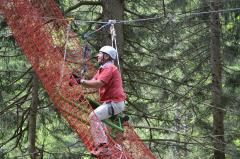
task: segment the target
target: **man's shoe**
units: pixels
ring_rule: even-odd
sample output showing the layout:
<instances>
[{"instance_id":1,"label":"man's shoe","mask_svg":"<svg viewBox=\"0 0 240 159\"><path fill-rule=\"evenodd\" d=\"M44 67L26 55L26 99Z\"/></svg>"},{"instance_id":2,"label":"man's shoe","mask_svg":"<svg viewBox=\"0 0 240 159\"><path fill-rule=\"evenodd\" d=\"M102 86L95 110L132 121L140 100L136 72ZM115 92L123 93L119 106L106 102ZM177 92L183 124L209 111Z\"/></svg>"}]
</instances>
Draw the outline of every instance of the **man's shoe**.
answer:
<instances>
[{"instance_id":1,"label":"man's shoe","mask_svg":"<svg viewBox=\"0 0 240 159\"><path fill-rule=\"evenodd\" d=\"M94 156L99 157L97 156L107 155L109 151L107 144L102 144L98 146L93 149L90 153Z\"/></svg>"}]
</instances>

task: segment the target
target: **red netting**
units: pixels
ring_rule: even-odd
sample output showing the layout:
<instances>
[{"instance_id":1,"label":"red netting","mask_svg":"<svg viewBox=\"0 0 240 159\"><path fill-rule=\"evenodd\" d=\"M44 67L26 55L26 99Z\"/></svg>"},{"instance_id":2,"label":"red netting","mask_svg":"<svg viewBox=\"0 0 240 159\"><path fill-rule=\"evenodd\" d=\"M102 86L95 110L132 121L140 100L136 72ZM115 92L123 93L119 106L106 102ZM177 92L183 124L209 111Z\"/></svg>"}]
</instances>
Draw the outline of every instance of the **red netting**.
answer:
<instances>
[{"instance_id":1,"label":"red netting","mask_svg":"<svg viewBox=\"0 0 240 159\"><path fill-rule=\"evenodd\" d=\"M69 84L69 79L72 72L80 67L84 62L83 57L83 53L80 42L75 33L68 29L68 21L63 16L61 12L53 0L0 0L0 8L3 12L7 22L11 29L16 40L29 60L38 76L53 102L55 106L83 141L89 151L93 149L93 140L90 134L89 117L92 109L86 98L86 96L93 98L97 95L90 89L85 89L80 86L70 87ZM114 159L119 158L150 159L155 158L151 152L143 143L133 129L127 122L123 125L125 129L124 133L120 132L115 132L115 137L110 136L110 129L104 131L108 134L109 146L112 151L109 157ZM88 76L91 77L94 72L94 66L89 62L87 62L88 70ZM116 143L122 145L122 148L117 147ZM107 158L105 155L98 158ZM65 61L63 55L67 55ZM101 134L97 137L101 138Z\"/></svg>"}]
</instances>

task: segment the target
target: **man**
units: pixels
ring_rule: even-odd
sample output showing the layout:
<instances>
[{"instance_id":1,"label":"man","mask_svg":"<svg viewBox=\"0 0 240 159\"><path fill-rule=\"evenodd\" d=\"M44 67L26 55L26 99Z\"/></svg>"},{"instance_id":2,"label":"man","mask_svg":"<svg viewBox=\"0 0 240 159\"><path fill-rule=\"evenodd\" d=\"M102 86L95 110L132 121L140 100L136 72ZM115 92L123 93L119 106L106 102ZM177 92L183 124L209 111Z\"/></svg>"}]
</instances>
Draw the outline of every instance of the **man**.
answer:
<instances>
[{"instance_id":1,"label":"man","mask_svg":"<svg viewBox=\"0 0 240 159\"><path fill-rule=\"evenodd\" d=\"M93 155L98 156L107 151L108 141L107 137L104 130L102 120L109 118L114 115L118 114L124 110L125 106L124 102L126 98L126 96L123 89L121 76L118 68L114 65L114 61L117 56L117 51L113 47L109 46L103 46L99 51L97 58L98 62L101 65L94 77L90 80L80 79L75 81L81 84L85 87L91 88L95 88L99 89L100 101L102 104L93 111L89 116L90 119L91 133L94 141L95 147L91 152Z\"/></svg>"}]
</instances>

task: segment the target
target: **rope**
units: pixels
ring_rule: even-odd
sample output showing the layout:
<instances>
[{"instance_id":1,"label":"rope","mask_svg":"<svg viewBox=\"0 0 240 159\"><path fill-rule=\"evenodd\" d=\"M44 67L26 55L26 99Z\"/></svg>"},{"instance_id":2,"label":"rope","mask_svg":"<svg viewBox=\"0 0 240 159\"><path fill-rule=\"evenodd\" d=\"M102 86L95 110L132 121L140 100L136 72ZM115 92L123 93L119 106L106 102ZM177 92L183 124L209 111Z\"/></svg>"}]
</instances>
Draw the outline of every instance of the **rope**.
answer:
<instances>
[{"instance_id":1,"label":"rope","mask_svg":"<svg viewBox=\"0 0 240 159\"><path fill-rule=\"evenodd\" d=\"M109 23L107 23L104 25L92 32L84 34L84 38L86 38L86 39L91 35L95 33L108 26L109 25L111 24Z\"/></svg>"},{"instance_id":2,"label":"rope","mask_svg":"<svg viewBox=\"0 0 240 159\"><path fill-rule=\"evenodd\" d=\"M80 74L81 74L81 77L83 77L85 73L86 73L88 69L87 62L90 58L89 59L91 51L88 45L86 43L85 46L83 48L83 63Z\"/></svg>"},{"instance_id":3,"label":"rope","mask_svg":"<svg viewBox=\"0 0 240 159\"><path fill-rule=\"evenodd\" d=\"M61 86L64 74L65 64L67 52L67 45L69 37L69 33L71 28L70 24L70 20L69 22L66 30L66 36L64 50L64 55L63 62L60 75L60 86Z\"/></svg>"},{"instance_id":4,"label":"rope","mask_svg":"<svg viewBox=\"0 0 240 159\"><path fill-rule=\"evenodd\" d=\"M119 57L117 45L116 38L116 33L114 25L116 22L116 20L109 20L110 25L111 23L110 30L112 45L112 47L116 49L117 53L116 57L117 59L117 63L120 74L121 76L121 70L120 66Z\"/></svg>"}]
</instances>

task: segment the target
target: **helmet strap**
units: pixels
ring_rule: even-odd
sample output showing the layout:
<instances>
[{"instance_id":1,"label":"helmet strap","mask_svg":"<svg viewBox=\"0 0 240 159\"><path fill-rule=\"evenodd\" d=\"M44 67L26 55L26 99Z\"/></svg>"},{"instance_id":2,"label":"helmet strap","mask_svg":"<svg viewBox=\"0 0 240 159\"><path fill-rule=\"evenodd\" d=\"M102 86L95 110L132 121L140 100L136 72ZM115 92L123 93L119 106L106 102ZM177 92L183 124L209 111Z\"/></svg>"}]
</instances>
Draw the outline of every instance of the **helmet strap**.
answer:
<instances>
[{"instance_id":1,"label":"helmet strap","mask_svg":"<svg viewBox=\"0 0 240 159\"><path fill-rule=\"evenodd\" d=\"M105 53L103 53L103 57L101 62L104 64L105 63L109 61L112 61L112 58L108 55ZM107 60L106 58L106 54L109 58Z\"/></svg>"},{"instance_id":2,"label":"helmet strap","mask_svg":"<svg viewBox=\"0 0 240 159\"><path fill-rule=\"evenodd\" d=\"M103 55L102 59L99 63L100 65L104 65L106 63L110 61L114 61L113 60L109 55L103 52ZM110 58L106 59L106 55L108 55L109 57Z\"/></svg>"},{"instance_id":3,"label":"helmet strap","mask_svg":"<svg viewBox=\"0 0 240 159\"><path fill-rule=\"evenodd\" d=\"M103 53L103 55L102 60L98 63L101 65L105 64L106 62L105 57L105 53Z\"/></svg>"}]
</instances>

